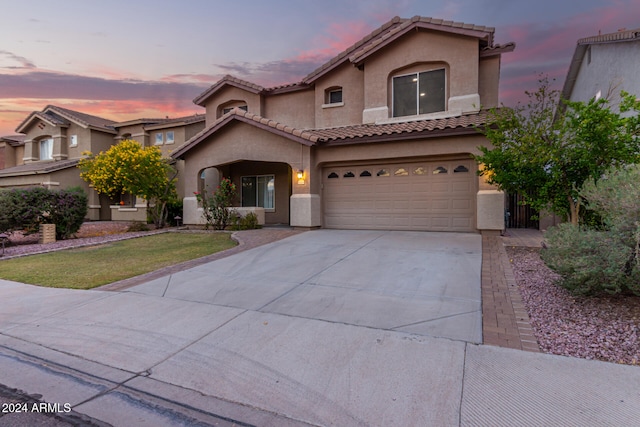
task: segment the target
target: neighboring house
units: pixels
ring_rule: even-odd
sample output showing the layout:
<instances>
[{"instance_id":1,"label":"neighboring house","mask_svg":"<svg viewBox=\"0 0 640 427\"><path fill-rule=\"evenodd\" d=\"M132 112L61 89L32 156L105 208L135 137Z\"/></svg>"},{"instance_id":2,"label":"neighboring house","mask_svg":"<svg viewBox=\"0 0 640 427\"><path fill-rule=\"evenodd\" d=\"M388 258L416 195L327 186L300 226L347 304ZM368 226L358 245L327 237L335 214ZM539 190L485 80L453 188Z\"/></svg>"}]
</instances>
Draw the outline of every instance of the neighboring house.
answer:
<instances>
[{"instance_id":1,"label":"neighboring house","mask_svg":"<svg viewBox=\"0 0 640 427\"><path fill-rule=\"evenodd\" d=\"M479 153L478 146L489 144L478 130L487 121L486 108L497 107L501 54L513 51L515 44L494 45L494 28L421 17L403 19L396 17L295 84L267 88L230 76L224 77L193 101L206 109L206 128L172 153L172 158L184 160L184 222L201 223L201 210L192 192L214 190L220 176L229 177L240 191L235 206L264 213L266 224L286 224L296 227L483 232L497 232L504 228L504 196L477 174L478 166L471 155Z\"/></svg>"},{"instance_id":2,"label":"neighboring house","mask_svg":"<svg viewBox=\"0 0 640 427\"><path fill-rule=\"evenodd\" d=\"M124 206L119 205L120 200L113 200L103 195L99 195L84 181L80 178L77 164L84 151L96 153L104 151L122 139L130 137L147 146L157 141L167 158L172 148L181 145L204 127L204 116L200 115L173 119L143 119L133 122L121 123L48 104L43 110L31 113L16 129L21 135L0 138L0 189L39 186L61 189L78 186L84 188L89 197L89 209L88 218L92 220L146 220L146 204L129 197ZM159 139L153 141L149 138L159 138L153 134L162 134L162 145Z\"/></svg>"},{"instance_id":3,"label":"neighboring house","mask_svg":"<svg viewBox=\"0 0 640 427\"><path fill-rule=\"evenodd\" d=\"M569 68L562 92L563 98L573 101L588 101L593 98L607 97L615 108L620 99L619 94L623 90L640 97L640 42L640 28L633 30L622 30L609 34L605 34L579 39Z\"/></svg>"},{"instance_id":4,"label":"neighboring house","mask_svg":"<svg viewBox=\"0 0 640 427\"><path fill-rule=\"evenodd\" d=\"M17 165L16 161L23 158L24 150L24 145L25 135L12 135L8 136L0 137L0 170L3 169L13 167Z\"/></svg>"}]
</instances>

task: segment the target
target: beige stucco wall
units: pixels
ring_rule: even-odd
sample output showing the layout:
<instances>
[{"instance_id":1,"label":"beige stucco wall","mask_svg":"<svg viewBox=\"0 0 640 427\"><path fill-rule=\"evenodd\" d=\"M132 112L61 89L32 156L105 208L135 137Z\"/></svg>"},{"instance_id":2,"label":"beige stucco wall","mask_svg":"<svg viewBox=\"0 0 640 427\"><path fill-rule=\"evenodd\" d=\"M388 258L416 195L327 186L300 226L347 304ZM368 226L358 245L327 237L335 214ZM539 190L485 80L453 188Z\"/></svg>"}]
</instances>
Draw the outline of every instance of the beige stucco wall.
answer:
<instances>
[{"instance_id":1,"label":"beige stucco wall","mask_svg":"<svg viewBox=\"0 0 640 427\"><path fill-rule=\"evenodd\" d=\"M319 79L315 83L315 127L320 128L353 125L362 123L362 112L364 108L364 72L354 66L350 63L346 63ZM327 101L326 96L327 89L341 86L343 94L343 105L337 107L325 105Z\"/></svg>"},{"instance_id":2,"label":"beige stucco wall","mask_svg":"<svg viewBox=\"0 0 640 427\"><path fill-rule=\"evenodd\" d=\"M209 98L204 106L206 109L206 126L211 126L221 115L221 109L228 105L234 105L240 101L246 104L250 113L262 116L262 103L261 96L243 89L233 86L227 85Z\"/></svg>"},{"instance_id":3,"label":"beige stucco wall","mask_svg":"<svg viewBox=\"0 0 640 427\"><path fill-rule=\"evenodd\" d=\"M500 61L500 55L487 58L481 58L479 65L479 93L482 108L494 108L499 106L499 93Z\"/></svg>"},{"instance_id":4,"label":"beige stucco wall","mask_svg":"<svg viewBox=\"0 0 640 427\"><path fill-rule=\"evenodd\" d=\"M290 193L297 194L308 194L310 187L310 147L244 123L232 123L192 149L185 156L185 169L187 173L184 177L185 211L184 215L185 223L199 220L199 216L195 211L197 206L190 195L199 190L200 174L203 170L216 166L224 176L232 176L239 187L239 176L244 175L276 174L276 212L265 212L266 223L288 223L290 216L288 197ZM299 184L295 175L298 170L305 170L305 184Z\"/></svg>"},{"instance_id":5,"label":"beige stucco wall","mask_svg":"<svg viewBox=\"0 0 640 427\"><path fill-rule=\"evenodd\" d=\"M365 76L364 85L365 89L364 104L365 109L380 107L389 107L389 114L391 114L389 101L390 97L391 77L397 74L403 74L406 68L421 64L426 70L436 65L446 64L448 70L446 75L447 89L446 98L451 97L478 94L478 75L479 41L474 38L431 31L422 30L405 34L401 39L375 53L365 60Z\"/></svg>"},{"instance_id":6,"label":"beige stucco wall","mask_svg":"<svg viewBox=\"0 0 640 427\"><path fill-rule=\"evenodd\" d=\"M301 91L297 91L269 96L265 98L264 117L274 120L299 129L311 128L315 127L315 98L313 88Z\"/></svg>"}]
</instances>

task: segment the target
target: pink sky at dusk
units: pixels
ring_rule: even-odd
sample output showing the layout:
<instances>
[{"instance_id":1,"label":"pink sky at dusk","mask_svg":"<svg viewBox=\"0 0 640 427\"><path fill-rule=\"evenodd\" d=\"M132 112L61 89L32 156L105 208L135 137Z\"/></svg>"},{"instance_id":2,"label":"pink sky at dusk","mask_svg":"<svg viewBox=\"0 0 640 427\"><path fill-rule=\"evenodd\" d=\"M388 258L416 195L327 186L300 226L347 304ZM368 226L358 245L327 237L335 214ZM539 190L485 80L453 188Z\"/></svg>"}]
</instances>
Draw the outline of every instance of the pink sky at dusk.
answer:
<instances>
[{"instance_id":1,"label":"pink sky at dusk","mask_svg":"<svg viewBox=\"0 0 640 427\"><path fill-rule=\"evenodd\" d=\"M524 90L535 90L538 75L543 73L554 79L558 88L562 86L577 39L624 28L640 28L640 0L589 0L578 2L570 0L542 0L535 2L521 0L395 1L285 1L263 2L251 0L231 5L226 2L194 0L188 2L139 0L135 2L112 0L98 3L69 0L63 12L50 7L42 0L25 0L4 5L5 21L0 28L0 135L11 135L29 113L51 104L115 120L127 120L144 117L174 117L205 112L191 100L227 73L266 87L295 82L396 15L407 18L418 15L496 27L495 43L516 42L516 50L503 56L501 75L500 99L507 106L524 99Z\"/></svg>"}]
</instances>

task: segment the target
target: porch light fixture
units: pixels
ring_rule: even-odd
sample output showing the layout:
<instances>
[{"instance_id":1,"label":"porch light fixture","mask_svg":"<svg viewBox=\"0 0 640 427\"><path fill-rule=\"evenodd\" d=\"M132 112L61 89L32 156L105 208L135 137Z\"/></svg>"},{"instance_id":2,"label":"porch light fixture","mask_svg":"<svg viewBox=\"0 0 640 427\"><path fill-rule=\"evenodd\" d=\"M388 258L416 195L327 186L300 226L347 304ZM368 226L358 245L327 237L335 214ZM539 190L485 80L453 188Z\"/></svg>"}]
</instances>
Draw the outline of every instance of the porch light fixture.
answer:
<instances>
[{"instance_id":1,"label":"porch light fixture","mask_svg":"<svg viewBox=\"0 0 640 427\"><path fill-rule=\"evenodd\" d=\"M299 185L303 185L305 184L304 175L304 170L301 169L297 171L297 175L298 183Z\"/></svg>"}]
</instances>

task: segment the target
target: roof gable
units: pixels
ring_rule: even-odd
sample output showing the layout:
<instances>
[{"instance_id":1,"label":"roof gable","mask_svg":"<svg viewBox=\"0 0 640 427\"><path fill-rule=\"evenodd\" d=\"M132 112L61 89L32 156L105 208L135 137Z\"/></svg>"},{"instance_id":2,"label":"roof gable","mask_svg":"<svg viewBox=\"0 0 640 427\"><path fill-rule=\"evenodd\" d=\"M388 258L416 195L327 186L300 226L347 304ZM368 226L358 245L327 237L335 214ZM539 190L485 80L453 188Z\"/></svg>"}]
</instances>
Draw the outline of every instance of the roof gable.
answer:
<instances>
[{"instance_id":1,"label":"roof gable","mask_svg":"<svg viewBox=\"0 0 640 427\"><path fill-rule=\"evenodd\" d=\"M224 88L226 86L231 86L239 88L255 94L263 93L264 87L226 74L225 76L194 99L193 102L198 105L203 106L207 99Z\"/></svg>"},{"instance_id":2,"label":"roof gable","mask_svg":"<svg viewBox=\"0 0 640 427\"><path fill-rule=\"evenodd\" d=\"M53 126L68 127L72 122L84 128L91 128L106 132L115 134L116 132L113 126L116 122L111 120L51 105L47 105L41 112L33 112L16 128L16 132L23 133L29 125L31 125L36 119L40 119Z\"/></svg>"},{"instance_id":3,"label":"roof gable","mask_svg":"<svg viewBox=\"0 0 640 427\"><path fill-rule=\"evenodd\" d=\"M313 145L317 142L318 138L309 131L297 129L283 124L245 111L238 108L235 108L220 118L212 125L197 134L171 154L172 158L177 159L206 139L231 123L240 122L248 124L307 146Z\"/></svg>"}]
</instances>

